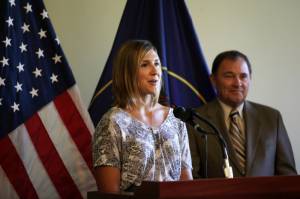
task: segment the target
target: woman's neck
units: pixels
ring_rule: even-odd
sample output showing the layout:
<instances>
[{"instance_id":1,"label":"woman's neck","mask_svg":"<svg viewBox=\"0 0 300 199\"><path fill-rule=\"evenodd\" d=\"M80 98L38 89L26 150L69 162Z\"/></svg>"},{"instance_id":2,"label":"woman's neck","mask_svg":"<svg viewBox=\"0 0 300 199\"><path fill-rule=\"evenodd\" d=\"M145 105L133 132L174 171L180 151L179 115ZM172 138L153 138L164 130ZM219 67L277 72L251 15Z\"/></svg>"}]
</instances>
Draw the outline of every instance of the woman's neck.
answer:
<instances>
[{"instance_id":1,"label":"woman's neck","mask_svg":"<svg viewBox=\"0 0 300 199\"><path fill-rule=\"evenodd\" d=\"M133 117L149 126L155 127L159 127L162 124L166 117L168 112L168 108L163 106L158 103L157 102L154 106L152 105L146 104L148 105L142 104L136 104L135 106L128 108L126 108L126 111Z\"/></svg>"},{"instance_id":2,"label":"woman's neck","mask_svg":"<svg viewBox=\"0 0 300 199\"><path fill-rule=\"evenodd\" d=\"M149 95L146 96L137 98L134 98L133 100L134 104L129 106L128 109L134 109L148 111L146 112L153 110L158 104L159 103L154 103L153 100L153 96Z\"/></svg>"}]
</instances>

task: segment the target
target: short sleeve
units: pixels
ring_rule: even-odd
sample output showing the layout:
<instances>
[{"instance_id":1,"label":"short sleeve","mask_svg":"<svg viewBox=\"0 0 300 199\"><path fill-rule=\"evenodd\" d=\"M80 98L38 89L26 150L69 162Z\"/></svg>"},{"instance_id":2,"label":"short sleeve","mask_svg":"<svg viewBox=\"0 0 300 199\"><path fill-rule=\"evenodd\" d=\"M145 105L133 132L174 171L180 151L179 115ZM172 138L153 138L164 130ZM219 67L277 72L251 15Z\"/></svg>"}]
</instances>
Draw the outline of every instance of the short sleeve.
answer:
<instances>
[{"instance_id":1,"label":"short sleeve","mask_svg":"<svg viewBox=\"0 0 300 199\"><path fill-rule=\"evenodd\" d=\"M93 137L93 165L94 167L103 166L109 166L116 167L120 168L120 131L118 126L111 115L112 114L105 114L100 121L97 126Z\"/></svg>"},{"instance_id":2,"label":"short sleeve","mask_svg":"<svg viewBox=\"0 0 300 199\"><path fill-rule=\"evenodd\" d=\"M181 133L181 162L182 168L187 168L192 169L191 156L190 150L188 137L187 133L187 129L185 123L181 122L181 129L180 127Z\"/></svg>"}]
</instances>

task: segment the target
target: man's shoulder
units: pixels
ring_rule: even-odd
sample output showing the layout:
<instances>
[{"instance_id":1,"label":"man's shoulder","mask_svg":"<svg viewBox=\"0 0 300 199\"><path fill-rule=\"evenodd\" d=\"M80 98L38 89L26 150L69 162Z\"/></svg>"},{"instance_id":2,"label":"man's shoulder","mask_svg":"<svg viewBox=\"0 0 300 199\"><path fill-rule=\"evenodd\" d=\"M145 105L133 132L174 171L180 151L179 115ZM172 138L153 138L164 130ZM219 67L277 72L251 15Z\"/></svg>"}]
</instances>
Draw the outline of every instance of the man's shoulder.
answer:
<instances>
[{"instance_id":1,"label":"man's shoulder","mask_svg":"<svg viewBox=\"0 0 300 199\"><path fill-rule=\"evenodd\" d=\"M205 113L213 111L221 110L221 107L218 101L217 100L213 100L201 106L196 108L195 110L200 113Z\"/></svg>"},{"instance_id":2,"label":"man's shoulder","mask_svg":"<svg viewBox=\"0 0 300 199\"><path fill-rule=\"evenodd\" d=\"M279 111L273 107L266 105L251 101L247 101L249 100L245 101L245 105L246 109L256 109L254 110L261 112L259 111L268 112L272 112L272 113L276 112L278 113Z\"/></svg>"},{"instance_id":3,"label":"man's shoulder","mask_svg":"<svg viewBox=\"0 0 300 199\"><path fill-rule=\"evenodd\" d=\"M246 100L244 105L247 110L250 110L258 112L273 113L271 114L278 113L279 113L279 111L273 107L259 103L247 100ZM212 100L204 105L196 108L195 110L200 113L202 113L204 114L209 112L222 111L222 108L218 100Z\"/></svg>"}]
</instances>

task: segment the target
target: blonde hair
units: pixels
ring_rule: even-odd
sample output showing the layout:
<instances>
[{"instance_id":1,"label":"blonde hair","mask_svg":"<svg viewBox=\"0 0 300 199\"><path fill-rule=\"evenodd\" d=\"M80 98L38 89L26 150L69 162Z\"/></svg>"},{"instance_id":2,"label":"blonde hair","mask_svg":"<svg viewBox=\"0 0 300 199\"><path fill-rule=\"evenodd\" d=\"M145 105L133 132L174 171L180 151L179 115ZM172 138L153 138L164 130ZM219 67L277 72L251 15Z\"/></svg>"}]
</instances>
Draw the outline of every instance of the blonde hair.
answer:
<instances>
[{"instance_id":1,"label":"blonde hair","mask_svg":"<svg viewBox=\"0 0 300 199\"><path fill-rule=\"evenodd\" d=\"M137 81L138 68L144 56L151 50L157 51L155 47L154 47L152 43L146 40L131 40L124 43L120 48L115 58L113 63L112 78L112 91L115 98L114 101L114 105L122 108L126 108L128 106L134 106L136 102L135 99L140 97L140 93ZM152 104L158 103L159 94L158 92L153 98Z\"/></svg>"}]
</instances>

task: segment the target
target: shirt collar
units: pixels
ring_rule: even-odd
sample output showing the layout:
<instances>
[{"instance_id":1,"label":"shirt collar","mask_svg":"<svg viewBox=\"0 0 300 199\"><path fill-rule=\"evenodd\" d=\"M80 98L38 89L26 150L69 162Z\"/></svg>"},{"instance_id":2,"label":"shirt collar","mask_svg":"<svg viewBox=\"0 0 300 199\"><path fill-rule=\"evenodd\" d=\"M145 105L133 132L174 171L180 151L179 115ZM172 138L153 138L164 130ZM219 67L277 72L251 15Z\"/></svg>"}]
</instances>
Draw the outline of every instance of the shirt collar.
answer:
<instances>
[{"instance_id":1,"label":"shirt collar","mask_svg":"<svg viewBox=\"0 0 300 199\"><path fill-rule=\"evenodd\" d=\"M224 118L229 118L230 112L231 114L232 107L231 107L228 105L224 103L219 99L218 100L223 110L224 114ZM243 103L236 108L239 113L239 115L243 120L243 111L244 103Z\"/></svg>"}]
</instances>

